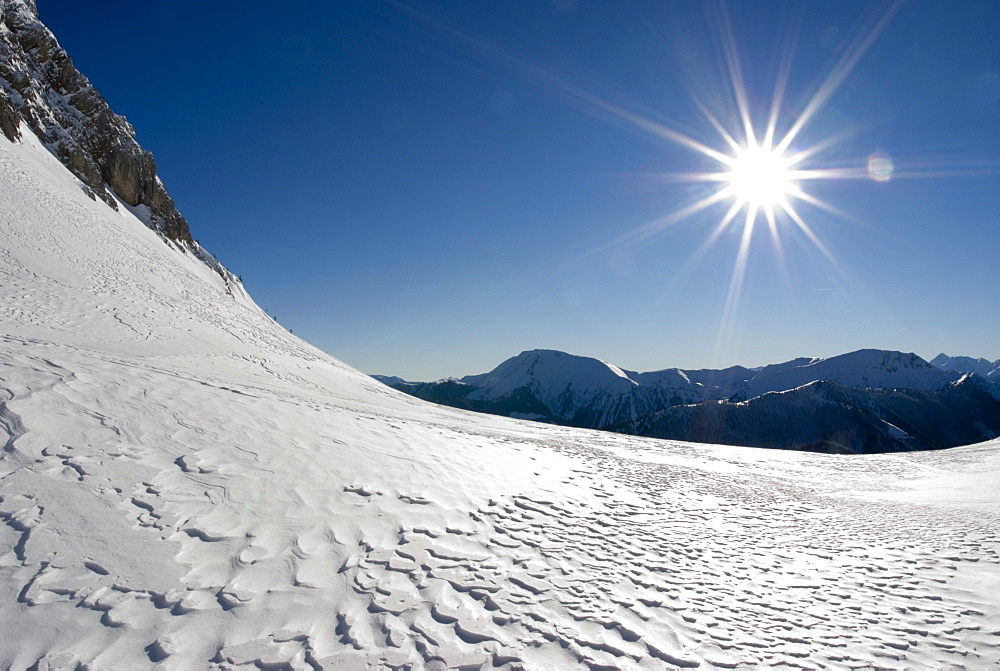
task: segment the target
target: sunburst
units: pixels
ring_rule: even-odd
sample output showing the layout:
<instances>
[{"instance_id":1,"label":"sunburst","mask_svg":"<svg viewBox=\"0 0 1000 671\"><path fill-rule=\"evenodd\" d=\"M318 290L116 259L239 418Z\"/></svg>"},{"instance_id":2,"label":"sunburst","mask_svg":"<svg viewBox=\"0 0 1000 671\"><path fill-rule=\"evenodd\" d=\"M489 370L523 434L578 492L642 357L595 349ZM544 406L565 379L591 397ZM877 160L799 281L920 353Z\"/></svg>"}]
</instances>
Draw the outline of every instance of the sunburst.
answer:
<instances>
[{"instance_id":1,"label":"sunburst","mask_svg":"<svg viewBox=\"0 0 1000 671\"><path fill-rule=\"evenodd\" d=\"M707 3L714 11L724 63L721 77L734 111L733 122L726 126L696 97L691 98L703 117L718 135L715 140L698 139L678 129L686 126L629 109L513 54L408 7L400 7L429 25L457 39L469 47L503 63L553 96L568 100L584 112L688 149L696 156L716 161L717 167L696 172L662 173L656 177L662 181L712 184L701 197L575 257L577 261L637 243L714 208L723 208L721 217L679 271L678 277L698 264L727 231L738 231L739 241L719 330L719 349L732 334L752 241L760 220L764 220L780 262L784 263L782 236L797 233L803 236L834 265L840 265L798 209L803 204L843 217L843 212L809 192L808 183L820 180L862 179L884 182L896 177L890 156L878 151L853 165L813 167L811 163L845 138L832 136L802 148L796 147L805 128L814 120L862 59L898 10L901 0L894 0L861 24L853 37L842 42L841 54L796 115L779 123L779 114L786 106L785 94L792 65L792 46L789 42L776 76L769 110L753 109L742 72L741 60L725 3Z\"/></svg>"},{"instance_id":2,"label":"sunburst","mask_svg":"<svg viewBox=\"0 0 1000 671\"><path fill-rule=\"evenodd\" d=\"M805 183L816 180L867 179L884 182L894 175L890 157L877 153L853 166L810 168L810 162L840 141L841 137L827 138L802 149L791 149L809 123L816 117L878 37L898 8L895 2L862 26L854 40L848 43L841 56L800 111L787 124L787 129L779 133L779 112L785 105L784 97L792 60L788 52L776 77L770 109L764 114L753 115L734 35L724 6L717 16L730 99L735 103L734 125L727 127L696 98L695 104L719 138L717 143L700 141L670 125L653 121L605 101L576 94L584 101L614 115L637 128L684 147L719 164L716 169L699 172L661 174L663 180L715 184L703 197L625 234L603 247L635 243L713 207L729 204L701 247L693 253L685 267L694 267L728 230L741 229L718 336L717 355L728 345L727 340L732 336L752 242L759 220L764 220L782 265L784 261L782 237L788 227L802 235L833 264L837 262L797 208L803 203L841 216L841 211L808 192Z\"/></svg>"},{"instance_id":3,"label":"sunburst","mask_svg":"<svg viewBox=\"0 0 1000 671\"><path fill-rule=\"evenodd\" d=\"M725 189L726 195L736 199L737 203L758 211L773 212L775 208L780 206L787 207L790 197L797 195L800 191L793 168L794 159L767 145L752 144L745 147L739 147L731 158L724 162L729 170L719 175L720 180L729 184Z\"/></svg>"}]
</instances>

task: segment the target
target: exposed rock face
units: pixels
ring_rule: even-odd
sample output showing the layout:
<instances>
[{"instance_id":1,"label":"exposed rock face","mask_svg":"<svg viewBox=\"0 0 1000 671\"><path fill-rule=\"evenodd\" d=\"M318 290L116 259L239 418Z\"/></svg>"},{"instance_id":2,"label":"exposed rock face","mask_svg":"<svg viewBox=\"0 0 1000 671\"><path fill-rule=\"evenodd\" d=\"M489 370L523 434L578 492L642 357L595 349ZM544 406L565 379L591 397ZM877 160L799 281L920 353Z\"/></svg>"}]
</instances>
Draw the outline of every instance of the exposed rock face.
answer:
<instances>
[{"instance_id":1,"label":"exposed rock face","mask_svg":"<svg viewBox=\"0 0 1000 671\"><path fill-rule=\"evenodd\" d=\"M157 175L153 156L136 142L134 129L125 118L114 113L101 95L74 66L72 60L40 20L33 0L0 0L0 131L13 142L19 138L19 126L21 119L93 193L114 208L118 207L114 196L131 206L146 205L149 210L148 225L174 241L192 243L186 219L181 216Z\"/></svg>"}]
</instances>

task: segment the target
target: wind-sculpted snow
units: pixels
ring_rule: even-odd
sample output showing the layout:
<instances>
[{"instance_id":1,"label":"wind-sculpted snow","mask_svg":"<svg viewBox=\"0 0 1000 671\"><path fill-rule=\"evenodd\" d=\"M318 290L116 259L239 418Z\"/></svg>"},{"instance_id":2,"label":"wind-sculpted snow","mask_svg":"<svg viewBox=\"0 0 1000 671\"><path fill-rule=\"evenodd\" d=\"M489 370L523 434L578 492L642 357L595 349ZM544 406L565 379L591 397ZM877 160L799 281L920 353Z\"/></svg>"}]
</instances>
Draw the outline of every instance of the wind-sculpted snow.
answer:
<instances>
[{"instance_id":1,"label":"wind-sculpted snow","mask_svg":"<svg viewBox=\"0 0 1000 671\"><path fill-rule=\"evenodd\" d=\"M193 256L169 246L137 220L89 199L79 183L25 131L20 145L0 139L0 579L0 667L16 669L307 669L954 668L991 669L1000 659L1000 442L938 452L850 458L669 442L521 422L430 405L389 389L294 338Z\"/></svg>"},{"instance_id":2,"label":"wind-sculpted snow","mask_svg":"<svg viewBox=\"0 0 1000 671\"><path fill-rule=\"evenodd\" d=\"M996 492L981 512L879 500L878 496L847 496L845 490L887 490L899 477L961 475L984 464L883 459L846 465L829 458L766 460L751 452L666 444L504 423L486 424L386 398L383 407L249 383L246 377L63 348L21 338L4 341L4 367L20 379L5 407L22 421L5 464L0 512L6 525L1 617L8 635L0 651L5 664L24 669L42 658L54 666L203 668L288 663L294 668L363 668L365 664L427 668L506 664L550 668L624 668L654 666L756 667L792 663L891 668L949 662L984 668L1000 656L999 603L983 586L998 578ZM954 459L996 461L996 445L956 452Z\"/></svg>"}]
</instances>

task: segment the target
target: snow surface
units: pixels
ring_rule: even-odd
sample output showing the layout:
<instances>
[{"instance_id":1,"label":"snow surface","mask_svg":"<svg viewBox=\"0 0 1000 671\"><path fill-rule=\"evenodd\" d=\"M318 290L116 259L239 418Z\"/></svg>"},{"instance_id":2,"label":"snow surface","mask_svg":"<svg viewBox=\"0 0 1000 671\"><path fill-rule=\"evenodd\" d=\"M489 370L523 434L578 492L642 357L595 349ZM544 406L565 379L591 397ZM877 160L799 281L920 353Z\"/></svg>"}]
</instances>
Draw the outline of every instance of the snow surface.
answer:
<instances>
[{"instance_id":1,"label":"snow surface","mask_svg":"<svg viewBox=\"0 0 1000 671\"><path fill-rule=\"evenodd\" d=\"M998 668L1000 655L1000 441L931 453L846 457L670 442L529 423L435 406L394 391L288 334L200 259L166 243L132 216L95 202L27 131L22 144L0 144L0 669L457 668L615 669L620 668Z\"/></svg>"}]
</instances>

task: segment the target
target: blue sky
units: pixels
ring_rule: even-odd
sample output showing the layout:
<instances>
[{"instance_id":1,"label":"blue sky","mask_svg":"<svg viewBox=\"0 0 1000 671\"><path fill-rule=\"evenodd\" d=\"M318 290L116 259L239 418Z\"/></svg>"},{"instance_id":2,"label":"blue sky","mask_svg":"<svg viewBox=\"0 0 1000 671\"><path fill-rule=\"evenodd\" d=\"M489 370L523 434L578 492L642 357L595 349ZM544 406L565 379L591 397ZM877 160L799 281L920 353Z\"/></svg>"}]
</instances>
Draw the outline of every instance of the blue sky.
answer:
<instances>
[{"instance_id":1,"label":"blue sky","mask_svg":"<svg viewBox=\"0 0 1000 671\"><path fill-rule=\"evenodd\" d=\"M802 356L829 356L865 347L1000 358L1000 4L993 2L743 2L733 3L542 0L499 2L299 2L129 0L83 3L38 0L41 17L114 109L131 121L197 239L243 279L254 298L296 334L361 370L420 380L482 372L524 349L551 348L597 357L636 370L765 364ZM792 141L789 152L832 142L798 167L864 172L869 156L879 151L893 162L892 179L803 179L802 189L837 212L792 200L814 239L785 215L775 219L782 254L761 221L746 244L741 214L698 256L730 206L724 200L668 226L648 226L712 194L720 184L676 177L720 171L720 163L678 142L679 135L728 153L704 108L741 141L738 108L725 58L727 44L737 57L751 115L761 134L784 62L789 76L776 121L780 137L823 91L830 94ZM743 247L746 269L733 276Z\"/></svg>"}]
</instances>

